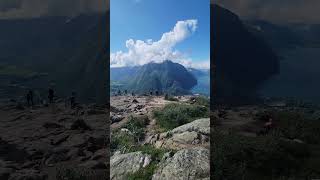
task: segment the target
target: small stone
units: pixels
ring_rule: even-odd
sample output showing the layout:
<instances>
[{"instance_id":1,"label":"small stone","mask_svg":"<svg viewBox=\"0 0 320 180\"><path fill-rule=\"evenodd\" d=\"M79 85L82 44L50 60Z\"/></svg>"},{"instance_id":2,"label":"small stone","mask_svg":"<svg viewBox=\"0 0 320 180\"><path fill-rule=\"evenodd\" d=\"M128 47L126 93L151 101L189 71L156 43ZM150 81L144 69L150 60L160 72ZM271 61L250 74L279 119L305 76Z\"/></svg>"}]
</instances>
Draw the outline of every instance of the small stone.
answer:
<instances>
[{"instance_id":1,"label":"small stone","mask_svg":"<svg viewBox=\"0 0 320 180\"><path fill-rule=\"evenodd\" d=\"M59 128L64 127L62 125L55 123L49 122L45 122L47 123L44 123L43 127L48 128L46 129L53 128Z\"/></svg>"},{"instance_id":2,"label":"small stone","mask_svg":"<svg viewBox=\"0 0 320 180\"><path fill-rule=\"evenodd\" d=\"M92 129L84 120L80 119L76 120L76 121L72 123L71 128L71 130L92 130Z\"/></svg>"}]
</instances>

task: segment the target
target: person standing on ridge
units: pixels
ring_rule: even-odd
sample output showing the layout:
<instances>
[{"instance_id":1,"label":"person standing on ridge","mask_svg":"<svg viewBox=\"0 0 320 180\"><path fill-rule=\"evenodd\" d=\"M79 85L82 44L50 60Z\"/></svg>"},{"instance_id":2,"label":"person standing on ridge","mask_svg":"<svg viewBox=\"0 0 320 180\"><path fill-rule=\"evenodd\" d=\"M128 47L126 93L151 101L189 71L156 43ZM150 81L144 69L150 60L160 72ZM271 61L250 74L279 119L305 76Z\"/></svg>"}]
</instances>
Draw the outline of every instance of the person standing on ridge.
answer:
<instances>
[{"instance_id":1,"label":"person standing on ridge","mask_svg":"<svg viewBox=\"0 0 320 180\"><path fill-rule=\"evenodd\" d=\"M54 90L51 88L49 88L48 97L50 105L52 103L53 103L54 94Z\"/></svg>"},{"instance_id":2,"label":"person standing on ridge","mask_svg":"<svg viewBox=\"0 0 320 180\"><path fill-rule=\"evenodd\" d=\"M74 92L72 92L72 94L70 98L70 103L72 110L75 106L76 104L75 100L76 102L76 93Z\"/></svg>"},{"instance_id":3,"label":"person standing on ridge","mask_svg":"<svg viewBox=\"0 0 320 180\"><path fill-rule=\"evenodd\" d=\"M33 94L32 90L29 90L26 96L28 106L33 106L34 102L33 104Z\"/></svg>"}]
</instances>

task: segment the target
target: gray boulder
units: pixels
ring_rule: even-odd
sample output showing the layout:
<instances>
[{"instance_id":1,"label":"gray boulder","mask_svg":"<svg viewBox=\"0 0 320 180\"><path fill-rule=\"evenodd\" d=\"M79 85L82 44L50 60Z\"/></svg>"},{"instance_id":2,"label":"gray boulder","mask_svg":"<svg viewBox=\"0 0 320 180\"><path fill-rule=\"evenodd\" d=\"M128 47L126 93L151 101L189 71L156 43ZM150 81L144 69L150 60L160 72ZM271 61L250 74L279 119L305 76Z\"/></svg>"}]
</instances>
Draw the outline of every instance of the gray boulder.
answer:
<instances>
[{"instance_id":1,"label":"gray boulder","mask_svg":"<svg viewBox=\"0 0 320 180\"><path fill-rule=\"evenodd\" d=\"M144 154L141 152L133 152L131 153L125 154L121 154L117 153L112 156L110 162L110 179L113 180L125 180L127 174L132 173L136 172L142 168L145 167L150 164L151 160L151 156L146 154Z\"/></svg>"},{"instance_id":2,"label":"gray boulder","mask_svg":"<svg viewBox=\"0 0 320 180\"><path fill-rule=\"evenodd\" d=\"M210 158L208 149L200 147L195 148L179 150L173 157L168 158L164 161L159 164L159 168L157 169L155 174L153 175L152 180L173 180L171 179L180 180L192 179L195 180L203 180L207 179L209 180L210 176L210 165L209 160Z\"/></svg>"},{"instance_id":3,"label":"gray boulder","mask_svg":"<svg viewBox=\"0 0 320 180\"><path fill-rule=\"evenodd\" d=\"M146 144L151 144L158 148L165 148L181 150L181 149L195 147L200 146L207 147L209 146L210 128L210 119L208 118L204 118L206 119L202 119L196 120L190 123L180 126L170 131L152 136L150 137L146 140Z\"/></svg>"}]
</instances>

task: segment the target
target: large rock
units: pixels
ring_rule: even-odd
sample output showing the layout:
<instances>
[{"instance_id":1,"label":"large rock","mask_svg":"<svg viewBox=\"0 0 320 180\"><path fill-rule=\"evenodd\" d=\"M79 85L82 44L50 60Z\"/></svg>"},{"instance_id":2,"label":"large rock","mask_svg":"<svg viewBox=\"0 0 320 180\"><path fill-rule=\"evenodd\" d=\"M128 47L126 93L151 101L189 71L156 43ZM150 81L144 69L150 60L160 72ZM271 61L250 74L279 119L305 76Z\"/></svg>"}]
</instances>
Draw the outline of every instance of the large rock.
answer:
<instances>
[{"instance_id":1,"label":"large rock","mask_svg":"<svg viewBox=\"0 0 320 180\"><path fill-rule=\"evenodd\" d=\"M187 131L192 132L192 131L200 133L205 135L209 135L210 133L210 120L209 118L206 118L202 119L196 120L192 122L178 127L172 130L171 129L171 133L175 133L174 134L178 133L182 133Z\"/></svg>"},{"instance_id":2,"label":"large rock","mask_svg":"<svg viewBox=\"0 0 320 180\"><path fill-rule=\"evenodd\" d=\"M146 154L144 154L141 152L131 152L133 153L123 154L119 154L117 153L112 156L110 162L110 179L115 180L121 180L126 179L127 174L136 172L140 169L147 166L151 161L151 156Z\"/></svg>"},{"instance_id":3,"label":"large rock","mask_svg":"<svg viewBox=\"0 0 320 180\"><path fill-rule=\"evenodd\" d=\"M178 150L186 148L201 146L205 147L209 146L210 124L210 119L208 118L204 118L206 119L202 119L196 120L190 123L180 126L170 131L164 133L158 134L148 138L146 141L147 144L153 144L155 147L160 148L178 149Z\"/></svg>"},{"instance_id":4,"label":"large rock","mask_svg":"<svg viewBox=\"0 0 320 180\"><path fill-rule=\"evenodd\" d=\"M156 172L153 176L152 180L169 180L176 179L183 180L187 179L198 180L210 179L210 171L209 154L209 150L205 148L197 147L196 148L180 150L171 158L167 158L164 162L160 163L159 167Z\"/></svg>"},{"instance_id":5,"label":"large rock","mask_svg":"<svg viewBox=\"0 0 320 180\"><path fill-rule=\"evenodd\" d=\"M122 121L124 118L122 115L116 115L111 113L110 117L111 123L114 123Z\"/></svg>"}]
</instances>

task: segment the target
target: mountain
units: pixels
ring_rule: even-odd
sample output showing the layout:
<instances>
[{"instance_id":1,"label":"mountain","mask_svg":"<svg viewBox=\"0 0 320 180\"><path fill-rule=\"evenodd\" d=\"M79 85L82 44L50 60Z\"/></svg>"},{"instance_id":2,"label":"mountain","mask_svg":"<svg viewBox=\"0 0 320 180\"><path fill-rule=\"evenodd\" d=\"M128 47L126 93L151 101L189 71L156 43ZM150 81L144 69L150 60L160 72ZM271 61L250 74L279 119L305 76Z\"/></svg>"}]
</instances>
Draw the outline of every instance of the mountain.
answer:
<instances>
[{"instance_id":1,"label":"mountain","mask_svg":"<svg viewBox=\"0 0 320 180\"><path fill-rule=\"evenodd\" d=\"M300 37L299 33L295 32L291 27L273 24L269 22L262 20L250 20L252 21L247 21L245 22L246 26L250 32L263 39L276 51L280 51L295 47L301 45L303 42L302 38Z\"/></svg>"},{"instance_id":2,"label":"mountain","mask_svg":"<svg viewBox=\"0 0 320 180\"><path fill-rule=\"evenodd\" d=\"M195 75L194 76L197 80L197 85L192 88L192 92L196 94L200 94L208 96L210 96L210 70L204 69L199 69L189 68L188 70L191 74Z\"/></svg>"},{"instance_id":3,"label":"mountain","mask_svg":"<svg viewBox=\"0 0 320 180\"><path fill-rule=\"evenodd\" d=\"M215 96L216 101L220 101L227 103L248 102L257 97L257 92L260 86L267 80L274 75L278 73L279 69L279 60L277 56L267 43L262 39L250 32L239 18L239 17L230 11L219 6L214 3L211 7L211 15L212 19L211 28L211 32L212 36L211 45L212 50L211 65L215 65L214 74L215 77L212 82L211 94Z\"/></svg>"},{"instance_id":4,"label":"mountain","mask_svg":"<svg viewBox=\"0 0 320 180\"><path fill-rule=\"evenodd\" d=\"M114 86L116 81L121 89L125 89L139 93L147 93L151 90L157 90L161 92L166 92L172 94L185 94L190 93L190 90L197 84L197 80L183 65L167 60L161 63L155 63L151 62L142 66L132 67L115 68L111 68L111 81Z\"/></svg>"},{"instance_id":5,"label":"mountain","mask_svg":"<svg viewBox=\"0 0 320 180\"><path fill-rule=\"evenodd\" d=\"M268 80L264 84L260 89L259 93L261 96L279 98L288 97L318 104L320 103L319 90L320 92L320 82L318 77L320 76L319 68L320 64L319 62L320 52L320 24L306 24L300 23L290 24L292 23L284 24L275 24L260 20L252 20L246 22L247 26L251 32L265 40L281 58L280 65L280 73Z\"/></svg>"},{"instance_id":6,"label":"mountain","mask_svg":"<svg viewBox=\"0 0 320 180\"><path fill-rule=\"evenodd\" d=\"M106 83L109 75L107 72L109 55L109 36L107 32L109 28L109 13L100 13L98 14L84 14L73 17L45 17L26 19L16 19L0 20L0 64L2 68L14 67L15 71L31 72L34 74L47 74L38 78L29 79L21 76L25 80L17 82L19 87L25 87L34 89L40 91L46 98L46 93L49 86L53 86L56 91L58 96L63 97L69 96L73 90L76 92L79 100L84 102L101 101L106 101L108 92ZM22 95L20 90L19 94L14 94L14 96ZM8 84L1 89L6 89ZM5 76L9 79L14 77Z\"/></svg>"},{"instance_id":7,"label":"mountain","mask_svg":"<svg viewBox=\"0 0 320 180\"><path fill-rule=\"evenodd\" d=\"M256 35L262 38L269 43L271 47L279 53L295 48L299 47L310 48L320 48L320 24L304 24L298 23L290 24L274 24L266 21L260 20L251 20L245 22L249 30Z\"/></svg>"}]
</instances>

